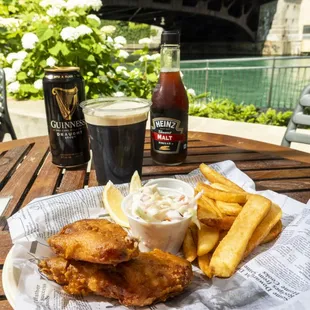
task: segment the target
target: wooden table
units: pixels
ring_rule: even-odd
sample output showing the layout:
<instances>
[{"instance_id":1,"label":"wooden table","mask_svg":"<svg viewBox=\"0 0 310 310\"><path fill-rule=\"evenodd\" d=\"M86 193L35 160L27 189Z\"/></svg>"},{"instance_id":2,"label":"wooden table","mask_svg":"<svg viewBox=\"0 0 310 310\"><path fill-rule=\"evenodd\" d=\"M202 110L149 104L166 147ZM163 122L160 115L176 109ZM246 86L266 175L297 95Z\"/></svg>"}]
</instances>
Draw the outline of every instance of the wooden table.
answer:
<instances>
[{"instance_id":1,"label":"wooden table","mask_svg":"<svg viewBox=\"0 0 310 310\"><path fill-rule=\"evenodd\" d=\"M291 149L255 141L222 135L194 132L189 133L189 154L185 163L179 166L171 167L154 165L150 157L150 140L148 131L145 143L145 149L143 167L143 179L187 173L196 168L201 162L210 163L226 160L233 160L239 168L255 181L257 190L270 189L286 195L305 203L310 199L310 154L301 152ZM86 166L76 169L64 171L51 164L51 156L48 149L48 137L39 137L0 143L0 197L13 196L0 221L0 310L12 309L5 297L2 286L2 269L6 256L12 245L5 219L22 208L34 198L60 193L97 185L94 169L88 170Z\"/></svg>"}]
</instances>

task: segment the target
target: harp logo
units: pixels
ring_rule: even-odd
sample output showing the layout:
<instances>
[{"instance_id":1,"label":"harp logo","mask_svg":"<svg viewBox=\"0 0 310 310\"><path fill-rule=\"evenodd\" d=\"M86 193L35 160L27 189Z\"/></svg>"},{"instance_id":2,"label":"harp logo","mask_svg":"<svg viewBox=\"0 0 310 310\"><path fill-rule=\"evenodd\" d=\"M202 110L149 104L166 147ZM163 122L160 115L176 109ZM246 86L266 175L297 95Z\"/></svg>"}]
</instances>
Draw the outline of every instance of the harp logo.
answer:
<instances>
[{"instance_id":1,"label":"harp logo","mask_svg":"<svg viewBox=\"0 0 310 310\"><path fill-rule=\"evenodd\" d=\"M67 120L71 120L72 116L74 113L77 107L78 103L78 89L75 85L75 87L70 89L66 89L55 87L52 89L52 93L55 97L61 113L64 119Z\"/></svg>"}]
</instances>

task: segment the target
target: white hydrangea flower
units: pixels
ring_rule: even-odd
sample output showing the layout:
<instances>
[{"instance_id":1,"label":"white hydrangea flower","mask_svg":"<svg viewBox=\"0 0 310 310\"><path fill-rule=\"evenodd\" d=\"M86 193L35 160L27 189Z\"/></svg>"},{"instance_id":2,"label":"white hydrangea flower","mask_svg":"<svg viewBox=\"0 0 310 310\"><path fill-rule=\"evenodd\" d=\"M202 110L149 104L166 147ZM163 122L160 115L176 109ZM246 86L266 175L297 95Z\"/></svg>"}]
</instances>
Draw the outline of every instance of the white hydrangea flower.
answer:
<instances>
[{"instance_id":1,"label":"white hydrangea flower","mask_svg":"<svg viewBox=\"0 0 310 310\"><path fill-rule=\"evenodd\" d=\"M20 20L19 20L15 18L4 18L0 17L0 26L5 27L3 28L11 29L18 28L19 24L20 24Z\"/></svg>"},{"instance_id":2,"label":"white hydrangea flower","mask_svg":"<svg viewBox=\"0 0 310 310\"><path fill-rule=\"evenodd\" d=\"M150 58L152 60L156 60L160 59L161 55L158 53L151 55Z\"/></svg>"},{"instance_id":3,"label":"white hydrangea flower","mask_svg":"<svg viewBox=\"0 0 310 310\"><path fill-rule=\"evenodd\" d=\"M127 43L126 39L122 36L118 36L114 38L114 42L120 44L125 45Z\"/></svg>"},{"instance_id":4,"label":"white hydrangea flower","mask_svg":"<svg viewBox=\"0 0 310 310\"><path fill-rule=\"evenodd\" d=\"M76 30L76 28L72 27L64 27L60 33L61 38L65 41L73 41L77 39L79 35L78 34Z\"/></svg>"},{"instance_id":5,"label":"white hydrangea flower","mask_svg":"<svg viewBox=\"0 0 310 310\"><path fill-rule=\"evenodd\" d=\"M91 15L87 15L87 19L95 20L98 24L98 27L101 23L101 21L99 17L93 14L89 14Z\"/></svg>"},{"instance_id":6,"label":"white hydrangea flower","mask_svg":"<svg viewBox=\"0 0 310 310\"><path fill-rule=\"evenodd\" d=\"M109 36L107 38L107 42L109 43L113 43L113 39Z\"/></svg>"},{"instance_id":7,"label":"white hydrangea flower","mask_svg":"<svg viewBox=\"0 0 310 310\"><path fill-rule=\"evenodd\" d=\"M81 25L76 28L75 28L78 35L78 37L83 36L89 34L93 32L92 29L87 26L83 24L81 24Z\"/></svg>"},{"instance_id":8,"label":"white hydrangea flower","mask_svg":"<svg viewBox=\"0 0 310 310\"><path fill-rule=\"evenodd\" d=\"M14 53L9 53L6 58L7 61L10 65L14 60L18 59L17 53L13 52Z\"/></svg>"},{"instance_id":9,"label":"white hydrangea flower","mask_svg":"<svg viewBox=\"0 0 310 310\"><path fill-rule=\"evenodd\" d=\"M115 76L114 72L110 71L108 73L107 71L107 76L110 78L114 78Z\"/></svg>"},{"instance_id":10,"label":"white hydrangea flower","mask_svg":"<svg viewBox=\"0 0 310 310\"><path fill-rule=\"evenodd\" d=\"M151 56L149 55L144 55L140 57L139 60L141 62L143 62L151 59Z\"/></svg>"},{"instance_id":11,"label":"white hydrangea flower","mask_svg":"<svg viewBox=\"0 0 310 310\"><path fill-rule=\"evenodd\" d=\"M36 46L35 45L39 40L36 34L29 32L30 33L25 33L22 38L22 45L24 49L32 49Z\"/></svg>"},{"instance_id":12,"label":"white hydrangea flower","mask_svg":"<svg viewBox=\"0 0 310 310\"><path fill-rule=\"evenodd\" d=\"M143 38L139 40L139 44L143 44L147 45L153 42L152 41L150 38Z\"/></svg>"},{"instance_id":13,"label":"white hydrangea flower","mask_svg":"<svg viewBox=\"0 0 310 310\"><path fill-rule=\"evenodd\" d=\"M52 67L54 67L57 62L56 59L54 59L51 55L46 61L47 66Z\"/></svg>"},{"instance_id":14,"label":"white hydrangea flower","mask_svg":"<svg viewBox=\"0 0 310 310\"><path fill-rule=\"evenodd\" d=\"M19 91L20 87L20 83L17 81L14 82L7 85L9 86L7 88L9 93L17 93Z\"/></svg>"},{"instance_id":15,"label":"white hydrangea flower","mask_svg":"<svg viewBox=\"0 0 310 310\"><path fill-rule=\"evenodd\" d=\"M117 66L115 70L116 72L116 73L120 74L121 72L126 71L127 71L127 68L123 66L118 66L118 68Z\"/></svg>"},{"instance_id":16,"label":"white hydrangea flower","mask_svg":"<svg viewBox=\"0 0 310 310\"><path fill-rule=\"evenodd\" d=\"M112 34L114 31L115 33L116 27L112 25L106 25L108 26L103 26L100 30L106 34Z\"/></svg>"},{"instance_id":17,"label":"white hydrangea flower","mask_svg":"<svg viewBox=\"0 0 310 310\"><path fill-rule=\"evenodd\" d=\"M35 81L34 84L34 88L39 89L37 90L41 90L43 87L43 83L42 79L39 79Z\"/></svg>"},{"instance_id":18,"label":"white hydrangea flower","mask_svg":"<svg viewBox=\"0 0 310 310\"><path fill-rule=\"evenodd\" d=\"M16 71L11 68L10 68L6 67L8 68L3 68L3 69L5 73L6 80L8 83L12 83L12 82L16 81Z\"/></svg>"},{"instance_id":19,"label":"white hydrangea flower","mask_svg":"<svg viewBox=\"0 0 310 310\"><path fill-rule=\"evenodd\" d=\"M128 72L127 71L123 71L122 74L125 78L129 78L130 76Z\"/></svg>"},{"instance_id":20,"label":"white hydrangea flower","mask_svg":"<svg viewBox=\"0 0 310 310\"><path fill-rule=\"evenodd\" d=\"M16 72L19 72L21 68L23 61L24 60L15 60L12 65L12 69Z\"/></svg>"},{"instance_id":21,"label":"white hydrangea flower","mask_svg":"<svg viewBox=\"0 0 310 310\"><path fill-rule=\"evenodd\" d=\"M59 16L63 14L62 13L61 9L60 9L57 7L53 7L49 8L46 12L48 16L49 15L51 17Z\"/></svg>"},{"instance_id":22,"label":"white hydrangea flower","mask_svg":"<svg viewBox=\"0 0 310 310\"><path fill-rule=\"evenodd\" d=\"M49 6L56 8L66 8L67 6L67 5L66 1L62 0L43 0L38 4L42 7L45 8Z\"/></svg>"},{"instance_id":23,"label":"white hydrangea flower","mask_svg":"<svg viewBox=\"0 0 310 310\"><path fill-rule=\"evenodd\" d=\"M108 79L106 75L101 75L103 76L98 76L99 79L104 83L108 81Z\"/></svg>"},{"instance_id":24,"label":"white hydrangea flower","mask_svg":"<svg viewBox=\"0 0 310 310\"><path fill-rule=\"evenodd\" d=\"M130 73L130 77L134 78L138 78L140 76L141 72L138 68L133 69Z\"/></svg>"},{"instance_id":25,"label":"white hydrangea flower","mask_svg":"<svg viewBox=\"0 0 310 310\"><path fill-rule=\"evenodd\" d=\"M192 96L196 96L196 93L194 89L191 88L187 90L187 93L191 95Z\"/></svg>"},{"instance_id":26,"label":"white hydrangea flower","mask_svg":"<svg viewBox=\"0 0 310 310\"><path fill-rule=\"evenodd\" d=\"M97 11L101 8L102 4L103 3L99 0L68 0L66 6L66 7L68 10L72 10L77 8L86 9L93 9L93 10Z\"/></svg>"},{"instance_id":27,"label":"white hydrangea flower","mask_svg":"<svg viewBox=\"0 0 310 310\"><path fill-rule=\"evenodd\" d=\"M120 50L118 56L118 57L122 58L126 58L125 59L129 57L129 53L123 50Z\"/></svg>"},{"instance_id":28,"label":"white hydrangea flower","mask_svg":"<svg viewBox=\"0 0 310 310\"><path fill-rule=\"evenodd\" d=\"M115 43L114 46L114 48L118 50L124 47L123 46L123 45L119 43Z\"/></svg>"},{"instance_id":29,"label":"white hydrangea flower","mask_svg":"<svg viewBox=\"0 0 310 310\"><path fill-rule=\"evenodd\" d=\"M113 96L116 97L122 97L126 95L122 92L118 91L114 93Z\"/></svg>"},{"instance_id":30,"label":"white hydrangea flower","mask_svg":"<svg viewBox=\"0 0 310 310\"><path fill-rule=\"evenodd\" d=\"M79 17L79 16L76 12L70 11L68 14L69 17Z\"/></svg>"},{"instance_id":31,"label":"white hydrangea flower","mask_svg":"<svg viewBox=\"0 0 310 310\"><path fill-rule=\"evenodd\" d=\"M29 54L25 51L20 51L18 52L17 53L17 59L24 60L27 56Z\"/></svg>"}]
</instances>

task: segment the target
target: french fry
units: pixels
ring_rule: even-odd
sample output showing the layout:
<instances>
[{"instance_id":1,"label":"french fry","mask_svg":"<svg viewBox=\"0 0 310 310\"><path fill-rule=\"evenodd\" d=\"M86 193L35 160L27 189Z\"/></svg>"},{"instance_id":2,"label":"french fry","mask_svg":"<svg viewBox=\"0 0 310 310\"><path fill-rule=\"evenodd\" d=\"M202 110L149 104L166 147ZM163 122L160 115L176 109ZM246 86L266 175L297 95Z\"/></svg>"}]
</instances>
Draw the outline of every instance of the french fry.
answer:
<instances>
[{"instance_id":1,"label":"french fry","mask_svg":"<svg viewBox=\"0 0 310 310\"><path fill-rule=\"evenodd\" d=\"M242 192L226 185L219 183L213 183L211 184L210 185L210 186L216 189L217 189L227 192L233 192L238 193Z\"/></svg>"},{"instance_id":2,"label":"french fry","mask_svg":"<svg viewBox=\"0 0 310 310\"><path fill-rule=\"evenodd\" d=\"M205 215L207 214L198 214L198 218L200 221L202 223L210 227L212 227L216 228L220 230L229 230L233 224L236 218L235 216L225 216L221 218L209 217Z\"/></svg>"},{"instance_id":3,"label":"french fry","mask_svg":"<svg viewBox=\"0 0 310 310\"><path fill-rule=\"evenodd\" d=\"M207 165L203 163L199 165L199 168L203 175L212 183L218 183L226 185L229 187L234 188L234 189L239 191L240 192L244 192L244 190L233 182L229 180L219 173Z\"/></svg>"},{"instance_id":4,"label":"french fry","mask_svg":"<svg viewBox=\"0 0 310 310\"><path fill-rule=\"evenodd\" d=\"M191 222L189 226L189 228L191 231L192 237L195 244L197 247L198 239L198 229L197 225L193 222Z\"/></svg>"},{"instance_id":5,"label":"french fry","mask_svg":"<svg viewBox=\"0 0 310 310\"><path fill-rule=\"evenodd\" d=\"M202 271L207 277L212 278L212 275L210 267L211 254L209 253L198 257L198 263L199 267Z\"/></svg>"},{"instance_id":6,"label":"french fry","mask_svg":"<svg viewBox=\"0 0 310 310\"><path fill-rule=\"evenodd\" d=\"M249 241L244 254L244 258L248 256L253 250L255 248L261 243L275 225L281 218L282 216L282 212L281 208L277 205L273 203L272 204L270 210L257 227L254 232Z\"/></svg>"},{"instance_id":7,"label":"french fry","mask_svg":"<svg viewBox=\"0 0 310 310\"><path fill-rule=\"evenodd\" d=\"M189 228L188 227L183 243L183 252L185 259L189 261L189 262L193 262L196 259L197 255L197 248L193 238L191 229Z\"/></svg>"},{"instance_id":8,"label":"french fry","mask_svg":"<svg viewBox=\"0 0 310 310\"><path fill-rule=\"evenodd\" d=\"M210 263L211 272L216 276L223 277L230 277L235 271L245 252L248 242L256 228L269 211L271 207L271 201L263 196L257 195L250 195L248 200L237 217L227 234L220 243L213 253Z\"/></svg>"},{"instance_id":9,"label":"french fry","mask_svg":"<svg viewBox=\"0 0 310 310\"><path fill-rule=\"evenodd\" d=\"M198 205L205 208L215 214L219 217L221 217L223 216L220 210L217 206L214 200L204 195L201 196L198 201Z\"/></svg>"},{"instance_id":10,"label":"french fry","mask_svg":"<svg viewBox=\"0 0 310 310\"><path fill-rule=\"evenodd\" d=\"M240 203L242 204L246 202L248 194L244 192L243 193L239 193L225 192L214 188L204 183L200 182L196 185L196 189L200 191L202 190L204 191L204 195L212 199L227 202Z\"/></svg>"},{"instance_id":11,"label":"french fry","mask_svg":"<svg viewBox=\"0 0 310 310\"><path fill-rule=\"evenodd\" d=\"M261 243L262 244L270 242L277 238L280 233L281 233L282 229L282 222L281 220L276 223L276 224L271 230Z\"/></svg>"},{"instance_id":12,"label":"french fry","mask_svg":"<svg viewBox=\"0 0 310 310\"><path fill-rule=\"evenodd\" d=\"M214 247L217 243L219 238L219 230L215 228L212 228L202 224L200 230L198 230L198 235L197 254L198 256L202 256L210 252Z\"/></svg>"},{"instance_id":13,"label":"french fry","mask_svg":"<svg viewBox=\"0 0 310 310\"><path fill-rule=\"evenodd\" d=\"M237 203L229 203L221 201L217 200L219 201L216 201L216 204L222 214L227 215L237 216L240 212L242 209L241 205Z\"/></svg>"}]
</instances>

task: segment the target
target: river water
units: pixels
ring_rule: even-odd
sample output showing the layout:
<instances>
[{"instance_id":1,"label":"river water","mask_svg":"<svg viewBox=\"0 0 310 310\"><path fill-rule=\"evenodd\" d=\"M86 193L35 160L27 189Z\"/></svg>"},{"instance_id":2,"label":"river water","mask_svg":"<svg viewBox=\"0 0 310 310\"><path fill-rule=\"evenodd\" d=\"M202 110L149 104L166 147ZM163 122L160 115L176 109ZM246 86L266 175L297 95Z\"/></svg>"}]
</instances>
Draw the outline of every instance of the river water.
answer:
<instances>
[{"instance_id":1,"label":"river water","mask_svg":"<svg viewBox=\"0 0 310 310\"><path fill-rule=\"evenodd\" d=\"M184 84L189 88L193 88L197 94L204 92L210 92L212 97L217 98L228 98L237 103L252 104L258 107L265 108L272 107L281 110L295 109L294 108L302 90L305 86L310 84L310 57L293 57L263 58L252 59L248 58L240 59L225 59L205 61L181 61L181 70L184 75Z\"/></svg>"}]
</instances>

